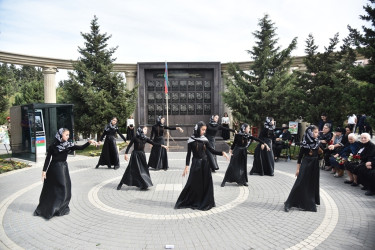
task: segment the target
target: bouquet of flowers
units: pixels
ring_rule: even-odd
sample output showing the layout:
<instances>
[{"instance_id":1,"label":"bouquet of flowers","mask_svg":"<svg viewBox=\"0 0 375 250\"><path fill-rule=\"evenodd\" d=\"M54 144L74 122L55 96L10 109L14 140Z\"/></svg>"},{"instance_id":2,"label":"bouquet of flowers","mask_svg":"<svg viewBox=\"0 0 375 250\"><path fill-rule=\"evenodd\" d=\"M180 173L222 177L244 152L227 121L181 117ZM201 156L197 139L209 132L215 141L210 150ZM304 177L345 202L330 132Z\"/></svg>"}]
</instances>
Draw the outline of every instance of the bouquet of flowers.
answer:
<instances>
[{"instance_id":1,"label":"bouquet of flowers","mask_svg":"<svg viewBox=\"0 0 375 250\"><path fill-rule=\"evenodd\" d=\"M348 161L351 162L360 162L361 158L360 155L356 154L357 155L350 154L348 158Z\"/></svg>"},{"instance_id":2,"label":"bouquet of flowers","mask_svg":"<svg viewBox=\"0 0 375 250\"><path fill-rule=\"evenodd\" d=\"M340 156L339 156L335 158L337 159L335 160L340 164L338 165L343 165L345 163L346 159Z\"/></svg>"}]
</instances>

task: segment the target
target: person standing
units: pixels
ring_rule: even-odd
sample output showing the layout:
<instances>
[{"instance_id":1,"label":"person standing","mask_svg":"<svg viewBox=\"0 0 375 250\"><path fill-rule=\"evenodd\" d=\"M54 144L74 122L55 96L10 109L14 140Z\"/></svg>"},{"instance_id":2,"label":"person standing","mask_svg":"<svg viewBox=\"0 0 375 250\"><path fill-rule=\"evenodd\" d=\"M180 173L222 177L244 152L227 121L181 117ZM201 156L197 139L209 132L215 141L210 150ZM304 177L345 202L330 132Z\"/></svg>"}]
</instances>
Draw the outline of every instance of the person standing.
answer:
<instances>
[{"instance_id":1,"label":"person standing","mask_svg":"<svg viewBox=\"0 0 375 250\"><path fill-rule=\"evenodd\" d=\"M357 120L357 116L354 114L350 115L348 117L348 125L351 131L355 131L356 129Z\"/></svg>"},{"instance_id":2,"label":"person standing","mask_svg":"<svg viewBox=\"0 0 375 250\"><path fill-rule=\"evenodd\" d=\"M137 129L136 136L132 140L127 147L125 154L125 160L128 161L128 153L130 149L134 143L134 148L130 158L129 164L120 182L117 187L117 190L120 190L123 184L130 186L135 186L145 190L153 185L150 176L148 168L145 154L144 149L146 143L149 143L155 147L162 147L166 149L167 147L163 145L156 143L152 141L146 137L147 131L147 127L140 127Z\"/></svg>"},{"instance_id":3,"label":"person standing","mask_svg":"<svg viewBox=\"0 0 375 250\"><path fill-rule=\"evenodd\" d=\"M323 130L324 125L328 123L329 124L331 125L329 126L331 130L328 132L332 132L332 121L328 119L328 117L326 113L322 113L321 116L321 118L318 124L319 131L322 132Z\"/></svg>"},{"instance_id":4,"label":"person standing","mask_svg":"<svg viewBox=\"0 0 375 250\"><path fill-rule=\"evenodd\" d=\"M221 155L228 159L228 157L225 152L220 152L213 149L210 145L207 138L204 135L206 131L206 125L202 120L195 125L193 134L188 141L188 150L186 158L186 165L182 176L185 176L189 171L189 167L191 154L193 154L192 163L188 179L184 188L179 196L174 209L189 208L203 210L208 210L215 206L213 184L211 171L208 165L207 155L206 152L209 151L213 154L217 155Z\"/></svg>"},{"instance_id":5,"label":"person standing","mask_svg":"<svg viewBox=\"0 0 375 250\"><path fill-rule=\"evenodd\" d=\"M149 159L148 166L156 170L160 170L161 169L165 170L169 169L168 164L167 150L163 147L153 147L151 150ZM165 144L164 135L164 130L178 130L182 133L183 132L182 128L178 127L169 127L164 125L165 121L165 118L161 116L158 116L156 124L152 126L150 139L155 143L158 143L163 145Z\"/></svg>"},{"instance_id":6,"label":"person standing","mask_svg":"<svg viewBox=\"0 0 375 250\"><path fill-rule=\"evenodd\" d=\"M128 118L127 121L127 134L126 139L129 141L131 141L134 136L134 121L133 116L130 116L129 120Z\"/></svg>"},{"instance_id":7,"label":"person standing","mask_svg":"<svg viewBox=\"0 0 375 250\"><path fill-rule=\"evenodd\" d=\"M55 136L54 142L49 146L42 173L43 186L40 197L38 206L34 212L34 216L41 216L46 219L50 219L54 216L61 216L69 214L70 210L69 205L71 198L71 181L67 161L67 154L75 150L82 150L91 144L97 145L94 140L90 140L85 144L81 146L76 145L73 143L68 141L70 134L68 129L64 128L60 128Z\"/></svg>"},{"instance_id":8,"label":"person standing","mask_svg":"<svg viewBox=\"0 0 375 250\"><path fill-rule=\"evenodd\" d=\"M221 123L222 127L226 128L227 129L223 129L221 133L222 135L223 140L228 140L230 137L229 127L230 121L227 113L225 112L221 120Z\"/></svg>"},{"instance_id":9,"label":"person standing","mask_svg":"<svg viewBox=\"0 0 375 250\"><path fill-rule=\"evenodd\" d=\"M319 130L315 125L310 125L306 130L301 145L300 152L298 157L296 175L297 178L287 199L284 205L285 212L289 212L291 207L296 207L308 211L316 212L317 208L316 205L320 205L319 186L319 162L318 158L319 148L319 138L318 140Z\"/></svg>"},{"instance_id":10,"label":"person standing","mask_svg":"<svg viewBox=\"0 0 375 250\"><path fill-rule=\"evenodd\" d=\"M261 176L265 175L274 176L274 158L273 151L264 150L261 148L261 144L258 144L254 152L254 157L253 166L249 174L251 175L256 174L261 175ZM275 130L274 119L271 117L266 117L266 122L265 120L264 127L259 135L259 139L263 141L267 144L269 148L272 148L272 140L274 137L274 128Z\"/></svg>"},{"instance_id":11,"label":"person standing","mask_svg":"<svg viewBox=\"0 0 375 250\"><path fill-rule=\"evenodd\" d=\"M269 151L270 149L266 143L259 139L250 135L250 126L245 123L241 126L240 132L235 135L234 141L232 145L229 153L231 156L230 162L225 174L225 176L220 187L224 187L226 182L235 182L239 185L248 186L247 181L248 183L247 172L247 150L252 141L255 140L262 144L261 149L263 150L265 146Z\"/></svg>"},{"instance_id":12,"label":"person standing","mask_svg":"<svg viewBox=\"0 0 375 250\"><path fill-rule=\"evenodd\" d=\"M110 169L112 164L113 165L115 170L119 168L119 153L117 148L116 139L116 134L119 134L122 139L126 142L126 138L119 131L117 124L118 121L116 117L113 117L109 123L105 127L102 136L100 137L99 144L101 144L101 142L104 138L105 136L105 142L104 142L100 158L96 166L97 169L100 165L107 165Z\"/></svg>"},{"instance_id":13,"label":"person standing","mask_svg":"<svg viewBox=\"0 0 375 250\"><path fill-rule=\"evenodd\" d=\"M223 126L218 124L219 116L217 115L212 115L210 119L210 121L208 125L207 124L206 136L212 148L215 149L215 145L216 141L215 137L218 131L221 130L221 131L225 130L229 132L235 132L235 130L224 127ZM210 151L207 151L209 164L211 171L214 172L219 169L217 162L216 156L210 153Z\"/></svg>"}]
</instances>

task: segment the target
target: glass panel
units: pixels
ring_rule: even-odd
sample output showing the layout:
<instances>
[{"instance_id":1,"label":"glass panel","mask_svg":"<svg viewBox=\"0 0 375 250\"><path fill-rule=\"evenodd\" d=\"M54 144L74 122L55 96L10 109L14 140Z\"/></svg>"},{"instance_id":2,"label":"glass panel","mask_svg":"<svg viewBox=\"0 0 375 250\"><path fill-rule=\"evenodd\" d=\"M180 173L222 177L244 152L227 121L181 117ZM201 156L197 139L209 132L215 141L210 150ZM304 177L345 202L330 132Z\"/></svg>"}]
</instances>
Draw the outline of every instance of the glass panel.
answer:
<instances>
[{"instance_id":1,"label":"glass panel","mask_svg":"<svg viewBox=\"0 0 375 250\"><path fill-rule=\"evenodd\" d=\"M148 91L154 91L155 87L155 83L152 81L148 81L147 83L147 87Z\"/></svg>"},{"instance_id":2,"label":"glass panel","mask_svg":"<svg viewBox=\"0 0 375 250\"><path fill-rule=\"evenodd\" d=\"M148 94L148 103L154 103L155 101L155 97L154 93L150 92Z\"/></svg>"},{"instance_id":3,"label":"glass panel","mask_svg":"<svg viewBox=\"0 0 375 250\"><path fill-rule=\"evenodd\" d=\"M179 105L177 104L172 104L172 113L170 114L177 115L179 114Z\"/></svg>"},{"instance_id":4,"label":"glass panel","mask_svg":"<svg viewBox=\"0 0 375 250\"><path fill-rule=\"evenodd\" d=\"M202 115L203 113L203 104L196 104L196 114L198 115Z\"/></svg>"},{"instance_id":5,"label":"glass panel","mask_svg":"<svg viewBox=\"0 0 375 250\"><path fill-rule=\"evenodd\" d=\"M207 115L211 115L211 105L209 104L204 104L204 114Z\"/></svg>"},{"instance_id":6,"label":"glass panel","mask_svg":"<svg viewBox=\"0 0 375 250\"><path fill-rule=\"evenodd\" d=\"M211 103L211 93L209 92L204 92L204 102L207 103Z\"/></svg>"},{"instance_id":7,"label":"glass panel","mask_svg":"<svg viewBox=\"0 0 375 250\"><path fill-rule=\"evenodd\" d=\"M180 93L180 102L182 103L186 103L187 101L187 94L185 93Z\"/></svg>"},{"instance_id":8,"label":"glass panel","mask_svg":"<svg viewBox=\"0 0 375 250\"><path fill-rule=\"evenodd\" d=\"M195 85L196 83L196 91L203 91L203 82L201 81L196 81Z\"/></svg>"},{"instance_id":9,"label":"glass panel","mask_svg":"<svg viewBox=\"0 0 375 250\"><path fill-rule=\"evenodd\" d=\"M162 115L163 113L163 105L162 104L158 104L157 106L156 104L156 115Z\"/></svg>"},{"instance_id":10,"label":"glass panel","mask_svg":"<svg viewBox=\"0 0 375 250\"><path fill-rule=\"evenodd\" d=\"M179 91L179 85L178 81L174 81L176 80L172 81L171 82L171 90L174 91Z\"/></svg>"},{"instance_id":11,"label":"glass panel","mask_svg":"<svg viewBox=\"0 0 375 250\"><path fill-rule=\"evenodd\" d=\"M178 103L179 101L179 94L177 93L173 93L171 94L172 98L171 96L172 102L173 103Z\"/></svg>"},{"instance_id":12,"label":"glass panel","mask_svg":"<svg viewBox=\"0 0 375 250\"><path fill-rule=\"evenodd\" d=\"M155 80L155 87L156 91L162 91L163 89L163 81L161 81L157 80L156 82Z\"/></svg>"},{"instance_id":13,"label":"glass panel","mask_svg":"<svg viewBox=\"0 0 375 250\"><path fill-rule=\"evenodd\" d=\"M188 90L191 91L195 91L195 85L194 81L188 81Z\"/></svg>"},{"instance_id":14,"label":"glass panel","mask_svg":"<svg viewBox=\"0 0 375 250\"><path fill-rule=\"evenodd\" d=\"M155 122L155 116L153 115L148 115L148 123L150 124L154 124Z\"/></svg>"},{"instance_id":15,"label":"glass panel","mask_svg":"<svg viewBox=\"0 0 375 250\"><path fill-rule=\"evenodd\" d=\"M149 115L153 115L155 112L155 106L153 105L148 105L148 113Z\"/></svg>"},{"instance_id":16,"label":"glass panel","mask_svg":"<svg viewBox=\"0 0 375 250\"><path fill-rule=\"evenodd\" d=\"M188 114L190 115L194 115L195 113L195 105L193 104L189 104L188 107Z\"/></svg>"},{"instance_id":17,"label":"glass panel","mask_svg":"<svg viewBox=\"0 0 375 250\"><path fill-rule=\"evenodd\" d=\"M185 104L181 104L180 107L180 115L186 115L187 113L187 105Z\"/></svg>"},{"instance_id":18,"label":"glass panel","mask_svg":"<svg viewBox=\"0 0 375 250\"><path fill-rule=\"evenodd\" d=\"M204 81L204 90L206 91L210 91L211 89L211 82L209 81Z\"/></svg>"},{"instance_id":19,"label":"glass panel","mask_svg":"<svg viewBox=\"0 0 375 250\"><path fill-rule=\"evenodd\" d=\"M156 102L157 103L162 103L163 101L163 94L159 92L155 94Z\"/></svg>"},{"instance_id":20,"label":"glass panel","mask_svg":"<svg viewBox=\"0 0 375 250\"><path fill-rule=\"evenodd\" d=\"M203 93L201 92L197 92L196 95L196 102L198 102L202 103L203 101Z\"/></svg>"},{"instance_id":21,"label":"glass panel","mask_svg":"<svg viewBox=\"0 0 375 250\"><path fill-rule=\"evenodd\" d=\"M180 91L186 91L187 89L187 81L180 81Z\"/></svg>"},{"instance_id":22,"label":"glass panel","mask_svg":"<svg viewBox=\"0 0 375 250\"><path fill-rule=\"evenodd\" d=\"M189 92L188 95L188 102L191 103L195 102L195 93L191 92Z\"/></svg>"}]
</instances>

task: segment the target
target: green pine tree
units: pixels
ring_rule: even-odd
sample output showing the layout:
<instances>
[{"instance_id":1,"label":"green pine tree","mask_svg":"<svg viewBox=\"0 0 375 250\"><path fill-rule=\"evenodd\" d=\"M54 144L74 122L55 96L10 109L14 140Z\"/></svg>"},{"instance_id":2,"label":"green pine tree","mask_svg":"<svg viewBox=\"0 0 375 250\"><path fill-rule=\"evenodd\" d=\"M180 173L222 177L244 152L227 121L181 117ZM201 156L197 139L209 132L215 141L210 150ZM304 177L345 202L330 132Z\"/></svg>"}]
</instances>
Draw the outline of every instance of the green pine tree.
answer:
<instances>
[{"instance_id":1,"label":"green pine tree","mask_svg":"<svg viewBox=\"0 0 375 250\"><path fill-rule=\"evenodd\" d=\"M317 52L318 46L315 45L314 37L311 33L306 40L306 47L305 51L307 55L304 59L304 63L306 67L306 71L302 72L294 72L298 79L294 91L290 93L293 99L301 100L297 107L304 120L312 123L317 124L322 113L326 113L335 125L341 126L348 114L352 111L348 101L350 97L347 90L355 86L352 80L343 69L342 54L335 51L339 41L338 33L330 39L330 43L323 53Z\"/></svg>"},{"instance_id":2,"label":"green pine tree","mask_svg":"<svg viewBox=\"0 0 375 250\"><path fill-rule=\"evenodd\" d=\"M367 26L362 26L362 33L348 24L349 35L343 40L342 53L346 59L346 72L352 76L357 82L355 87L349 90L350 95L349 102L354 112L362 114L369 114L373 115L373 110L375 110L375 31L375 0L369 0L370 3L363 7L367 14L368 15L361 15L360 19L371 24ZM355 64L358 54L362 56L366 59L368 59L368 64L363 65Z\"/></svg>"},{"instance_id":3,"label":"green pine tree","mask_svg":"<svg viewBox=\"0 0 375 250\"><path fill-rule=\"evenodd\" d=\"M286 91L290 89L290 85L293 80L293 75L289 73L291 62L291 52L295 49L297 42L297 38L294 38L288 47L282 51L277 44L276 31L275 24L270 20L268 14L258 21L259 30L252 33L256 40L256 44L252 49L248 51L254 61L251 65L249 71L246 72L237 65L232 63L228 67L228 76L226 80L227 91L223 94L224 102L232 109L233 117L241 122L247 122L259 126L264 121L267 116L275 116L285 118L289 115L287 110L289 105L285 100Z\"/></svg>"},{"instance_id":4,"label":"green pine tree","mask_svg":"<svg viewBox=\"0 0 375 250\"><path fill-rule=\"evenodd\" d=\"M86 135L101 133L105 124L114 116L118 117L120 127L125 124L126 118L135 110L136 87L132 90L127 90L121 74L113 73L113 63L116 59L112 57L117 48L107 48L107 42L111 37L105 33L101 35L98 23L98 19L95 15L91 23L91 33L81 33L85 41L85 46L77 48L81 56L74 65L74 72L69 72L69 80L64 82L63 87L67 94L67 102L74 104L75 126L76 130Z\"/></svg>"}]
</instances>

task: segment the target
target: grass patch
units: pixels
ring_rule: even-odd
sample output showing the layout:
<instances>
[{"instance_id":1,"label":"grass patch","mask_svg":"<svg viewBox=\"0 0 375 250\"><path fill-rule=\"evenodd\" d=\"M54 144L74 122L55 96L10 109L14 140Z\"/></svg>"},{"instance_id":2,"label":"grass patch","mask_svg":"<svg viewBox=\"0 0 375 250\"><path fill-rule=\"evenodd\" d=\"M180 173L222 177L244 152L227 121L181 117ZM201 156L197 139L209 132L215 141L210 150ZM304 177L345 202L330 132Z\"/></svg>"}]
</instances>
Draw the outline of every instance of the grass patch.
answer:
<instances>
[{"instance_id":1,"label":"grass patch","mask_svg":"<svg viewBox=\"0 0 375 250\"><path fill-rule=\"evenodd\" d=\"M1 155L0 158L0 174L11 171L17 169L21 169L27 167L29 167L32 166L26 163L15 161L7 159L3 159L4 155Z\"/></svg>"},{"instance_id":2,"label":"grass patch","mask_svg":"<svg viewBox=\"0 0 375 250\"><path fill-rule=\"evenodd\" d=\"M86 148L83 150L76 150L76 154L79 155L90 156L94 157L95 156L100 156L102 149L104 143L97 147L90 145ZM117 143L117 145L119 148L119 150L121 150L127 147L128 143L126 142L120 142L122 143Z\"/></svg>"}]
</instances>

